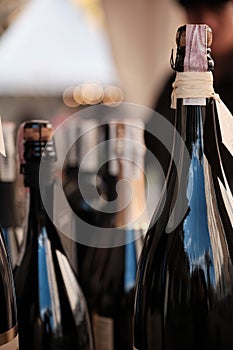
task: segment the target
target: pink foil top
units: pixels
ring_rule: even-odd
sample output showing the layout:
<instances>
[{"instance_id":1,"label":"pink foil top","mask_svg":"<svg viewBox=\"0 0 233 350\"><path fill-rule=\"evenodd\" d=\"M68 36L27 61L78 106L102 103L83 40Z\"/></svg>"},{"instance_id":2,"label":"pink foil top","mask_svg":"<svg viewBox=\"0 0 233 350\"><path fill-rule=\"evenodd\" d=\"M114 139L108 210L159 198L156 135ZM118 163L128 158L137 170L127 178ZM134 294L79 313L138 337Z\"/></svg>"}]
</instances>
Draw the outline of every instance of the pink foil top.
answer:
<instances>
[{"instance_id":1,"label":"pink foil top","mask_svg":"<svg viewBox=\"0 0 233 350\"><path fill-rule=\"evenodd\" d=\"M207 26L203 24L186 24L186 44L184 64L184 72L190 71L199 72L205 72L208 70L207 53Z\"/></svg>"}]
</instances>

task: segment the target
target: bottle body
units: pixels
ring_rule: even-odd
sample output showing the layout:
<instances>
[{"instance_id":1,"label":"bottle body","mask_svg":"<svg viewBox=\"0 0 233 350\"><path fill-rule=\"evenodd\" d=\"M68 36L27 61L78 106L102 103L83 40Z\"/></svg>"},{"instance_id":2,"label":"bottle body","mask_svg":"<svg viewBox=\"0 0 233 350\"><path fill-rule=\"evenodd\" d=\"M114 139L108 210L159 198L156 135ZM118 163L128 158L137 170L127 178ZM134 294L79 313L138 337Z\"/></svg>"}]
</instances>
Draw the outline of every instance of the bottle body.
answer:
<instances>
[{"instance_id":1,"label":"bottle body","mask_svg":"<svg viewBox=\"0 0 233 350\"><path fill-rule=\"evenodd\" d=\"M11 268L8 255L5 244L2 231L0 229L0 295L1 293L0 304L1 313L0 320L0 350L18 350L18 330L17 321L16 306L14 285Z\"/></svg>"},{"instance_id":2,"label":"bottle body","mask_svg":"<svg viewBox=\"0 0 233 350\"><path fill-rule=\"evenodd\" d=\"M16 171L15 138L15 123L7 121L2 123L5 142L5 146L7 157L0 156L0 191L1 195L0 208L0 222L6 243L11 261L12 266L13 270L16 265L22 240L22 230L21 226L19 210L16 206L16 182Z\"/></svg>"},{"instance_id":3,"label":"bottle body","mask_svg":"<svg viewBox=\"0 0 233 350\"><path fill-rule=\"evenodd\" d=\"M48 225L39 214L41 210L37 205L39 195L39 189L31 191L30 201L34 201L30 207L27 236L32 238L27 244L20 264L15 271L15 278L19 319L20 344L22 348L41 349L92 349L90 338L91 330L86 305L85 299L77 281L76 277L60 244L59 238L55 232L52 224Z\"/></svg>"},{"instance_id":4,"label":"bottle body","mask_svg":"<svg viewBox=\"0 0 233 350\"><path fill-rule=\"evenodd\" d=\"M213 156L205 145L210 136L207 128L214 120L207 120L206 107L198 106L183 106L183 99L178 101L177 112L177 127L183 137L190 156L190 161L184 173L182 149L176 151L181 154L179 162L183 173L183 182L181 187L183 202L187 209L184 217L176 228L170 232L166 232L169 218L176 194L174 190L175 176L171 171L168 181L168 193L171 197L167 206L156 224L148 233L138 269L134 325L134 348L141 350L164 349L227 349L232 347L233 343L232 328L233 302L232 286L233 282L232 227L232 213L225 211L225 217L220 208L223 202L222 192L217 189L220 181L213 165L219 161L208 158ZM216 135L212 135L210 142L214 143Z\"/></svg>"}]
</instances>

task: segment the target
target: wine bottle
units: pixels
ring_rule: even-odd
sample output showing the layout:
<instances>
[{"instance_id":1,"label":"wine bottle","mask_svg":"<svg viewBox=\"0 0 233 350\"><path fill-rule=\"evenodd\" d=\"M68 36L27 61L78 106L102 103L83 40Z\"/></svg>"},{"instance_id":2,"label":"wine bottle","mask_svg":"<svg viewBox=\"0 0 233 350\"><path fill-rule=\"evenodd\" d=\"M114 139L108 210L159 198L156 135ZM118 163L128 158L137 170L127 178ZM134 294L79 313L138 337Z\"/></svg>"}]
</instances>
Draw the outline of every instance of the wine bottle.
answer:
<instances>
[{"instance_id":1,"label":"wine bottle","mask_svg":"<svg viewBox=\"0 0 233 350\"><path fill-rule=\"evenodd\" d=\"M23 123L19 129L19 150L21 162L21 172L24 176L24 182L28 196L29 206L25 239L19 262L14 273L18 311L19 327L19 340L21 349L72 349L93 350L93 344L91 327L85 299L79 283L66 255L55 227L48 217L42 201L44 190L49 205L53 205L53 169L56 158L54 142L51 137L53 130L51 125L48 121L36 120ZM46 174L42 175L46 182L46 186L39 186L39 172L42 155L46 165Z\"/></svg>"},{"instance_id":2,"label":"wine bottle","mask_svg":"<svg viewBox=\"0 0 233 350\"><path fill-rule=\"evenodd\" d=\"M0 350L18 350L18 337L17 316L16 307L15 294L14 283L12 274L10 261L5 243L4 237L1 228L0 231L0 296L1 294L0 303L0 308L1 312L0 321Z\"/></svg>"},{"instance_id":3,"label":"wine bottle","mask_svg":"<svg viewBox=\"0 0 233 350\"><path fill-rule=\"evenodd\" d=\"M0 223L2 227L3 234L6 242L12 265L13 270L14 268L18 257L21 241L22 243L22 230L20 220L20 216L17 210L16 205L16 189L15 185L16 175L16 165L15 142L15 123L8 121L2 123L3 133L5 141L5 146L7 157L0 155L0 191L1 195L0 208Z\"/></svg>"},{"instance_id":4,"label":"wine bottle","mask_svg":"<svg viewBox=\"0 0 233 350\"><path fill-rule=\"evenodd\" d=\"M205 25L187 25L179 28L176 37L178 48L174 67L177 72L174 95L176 104L175 121L177 130L183 141L178 143L178 134L174 134L174 149L173 160L177 156L176 168L171 160L166 185L167 191L164 208L158 220L148 231L138 267L137 274L136 295L134 317L134 348L139 350L212 349L230 349L233 345L233 289L233 252L232 248L233 238L233 219L229 188L222 164L221 155L217 150L219 133L219 118L216 112L216 103L211 79L213 64L210 54L212 35L210 28ZM233 167L232 154L228 166ZM177 188L178 176L180 180L180 187Z\"/></svg>"},{"instance_id":5,"label":"wine bottle","mask_svg":"<svg viewBox=\"0 0 233 350\"><path fill-rule=\"evenodd\" d=\"M10 260L3 233L0 226L0 308L1 312L0 321L0 350L18 350L18 335L17 316L15 294L14 283L12 273ZM6 156L1 119L0 117L0 154ZM2 172L2 163L0 169Z\"/></svg>"},{"instance_id":6,"label":"wine bottle","mask_svg":"<svg viewBox=\"0 0 233 350\"><path fill-rule=\"evenodd\" d=\"M145 199L145 188L143 168L143 161L145 148L144 143L144 127L139 123L132 126L132 120L129 124L122 122L109 123L112 146L108 168L113 179L117 174L118 190L118 195L115 202L116 208L115 214L100 216L101 223L104 226L99 236L99 241L103 248L88 248L83 264L89 278L85 280L84 286L92 315L93 326L96 350L127 350L132 349L132 322L134 298L134 291L137 263L144 239L143 232L147 223L147 217Z\"/></svg>"}]
</instances>

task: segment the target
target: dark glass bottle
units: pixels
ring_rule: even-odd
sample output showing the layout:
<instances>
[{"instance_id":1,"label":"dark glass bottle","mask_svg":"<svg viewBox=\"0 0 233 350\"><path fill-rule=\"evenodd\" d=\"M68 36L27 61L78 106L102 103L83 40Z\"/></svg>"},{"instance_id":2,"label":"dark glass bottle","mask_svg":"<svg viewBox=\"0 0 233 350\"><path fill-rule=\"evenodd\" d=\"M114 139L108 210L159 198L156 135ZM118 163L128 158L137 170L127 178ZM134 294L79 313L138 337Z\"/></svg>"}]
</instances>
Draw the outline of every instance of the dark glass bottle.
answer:
<instances>
[{"instance_id":1,"label":"dark glass bottle","mask_svg":"<svg viewBox=\"0 0 233 350\"><path fill-rule=\"evenodd\" d=\"M18 258L18 257L23 235L20 220L20 214L17 210L16 203L16 189L15 185L16 175L16 165L15 142L15 123L7 121L2 123L3 133L5 141L5 146L7 157L0 155L0 191L1 195L0 208L0 222L9 253L13 270L15 266Z\"/></svg>"},{"instance_id":2,"label":"dark glass bottle","mask_svg":"<svg viewBox=\"0 0 233 350\"><path fill-rule=\"evenodd\" d=\"M231 349L233 345L233 252L232 248L233 238L233 216L229 206L226 179L220 155L217 151L219 128L215 105L213 98L194 98L191 94L189 98L178 98L175 116L176 127L183 140L183 144L178 142L175 136L173 159L175 153L178 157L178 169L171 161L167 181L167 194L164 208L158 220L147 234L137 272L137 278L134 323L134 347L138 350L179 350L183 349L196 350L204 350ZM208 47L211 35L209 27L203 25L187 25L178 29L177 40L178 47L175 68L178 72L191 71L203 72L213 68L210 51ZM181 200L179 209L175 205L177 198L177 173L181 181L179 191ZM175 225L171 225L183 206L185 215ZM184 157L184 144L188 152L190 159ZM228 167L233 165L232 155ZM207 38L203 47L202 37ZM200 56L205 64L200 65ZM189 86L193 84L190 79ZM191 38L190 43L187 38Z\"/></svg>"},{"instance_id":3,"label":"dark glass bottle","mask_svg":"<svg viewBox=\"0 0 233 350\"><path fill-rule=\"evenodd\" d=\"M109 157L112 159L117 158L114 163L107 165L111 176L117 176L117 181L119 185L117 190L118 194L115 204L115 214L99 216L103 229L99 236L99 248L88 248L86 256L83 263L88 277L83 280L84 286L92 316L96 350L128 350L132 349L132 322L134 298L134 291L137 263L140 255L144 237L143 232L147 223L147 214L145 209L144 176L142 169L137 168L139 163L143 167L143 159L144 155L142 151L144 144L143 136L144 132L143 126L137 128L130 125L125 125L121 122L109 126L115 128L116 140L112 151L116 154ZM125 130L137 129L135 140L142 145L138 150L135 145L126 141L129 136ZM135 160L137 165L134 165L130 151L134 152ZM127 160L127 152L129 152L128 156L131 161ZM130 197L132 191L132 197Z\"/></svg>"},{"instance_id":4,"label":"dark glass bottle","mask_svg":"<svg viewBox=\"0 0 233 350\"><path fill-rule=\"evenodd\" d=\"M65 254L58 234L53 224L48 218L42 202L40 190L45 190L47 202L53 206L53 164L56 159L54 143L51 137L53 129L48 121L29 121L21 125L19 132L19 145L21 164L21 171L24 175L24 181L28 194L29 206L25 238L19 263L14 273L16 289L19 323L19 340L21 349L68 349L76 349L89 350L93 349L91 328L85 299L76 277ZM42 153L46 166L46 188L39 188L39 170Z\"/></svg>"},{"instance_id":5,"label":"dark glass bottle","mask_svg":"<svg viewBox=\"0 0 233 350\"><path fill-rule=\"evenodd\" d=\"M18 350L18 330L17 323L16 306L14 284L10 262L3 235L1 228L0 231L0 311L1 309L0 318L0 350Z\"/></svg>"}]
</instances>

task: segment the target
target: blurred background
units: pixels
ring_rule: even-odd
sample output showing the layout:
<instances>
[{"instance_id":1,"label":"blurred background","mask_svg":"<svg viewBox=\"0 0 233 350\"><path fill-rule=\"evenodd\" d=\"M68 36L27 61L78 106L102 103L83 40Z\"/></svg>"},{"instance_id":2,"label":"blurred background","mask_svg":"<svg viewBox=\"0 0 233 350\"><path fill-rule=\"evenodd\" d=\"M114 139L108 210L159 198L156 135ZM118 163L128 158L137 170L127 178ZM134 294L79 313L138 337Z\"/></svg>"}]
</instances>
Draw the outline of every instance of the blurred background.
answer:
<instances>
[{"instance_id":1,"label":"blurred background","mask_svg":"<svg viewBox=\"0 0 233 350\"><path fill-rule=\"evenodd\" d=\"M153 108L171 73L170 61L171 49L176 47L175 34L178 27L186 22L183 10L175 0L30 0L0 0L0 115L3 121L13 121L17 128L20 123L29 119L46 119L51 121L55 128L67 117L87 106L102 103L125 101ZM16 206L20 216L24 217L25 190L23 184L23 177L19 175L19 168L16 172ZM160 187L160 175L153 174L155 186L154 193L159 199ZM71 241L64 236L62 240L67 251L71 254ZM59 152L62 145L57 145Z\"/></svg>"},{"instance_id":2,"label":"blurred background","mask_svg":"<svg viewBox=\"0 0 233 350\"><path fill-rule=\"evenodd\" d=\"M172 48L175 48L175 35L177 27L185 23L183 9L173 0L55 0L0 0L0 114L4 120L12 120L16 122L30 118L52 118L71 114L83 105L119 100L136 103L153 108L157 98L171 70L169 61Z\"/></svg>"}]
</instances>

